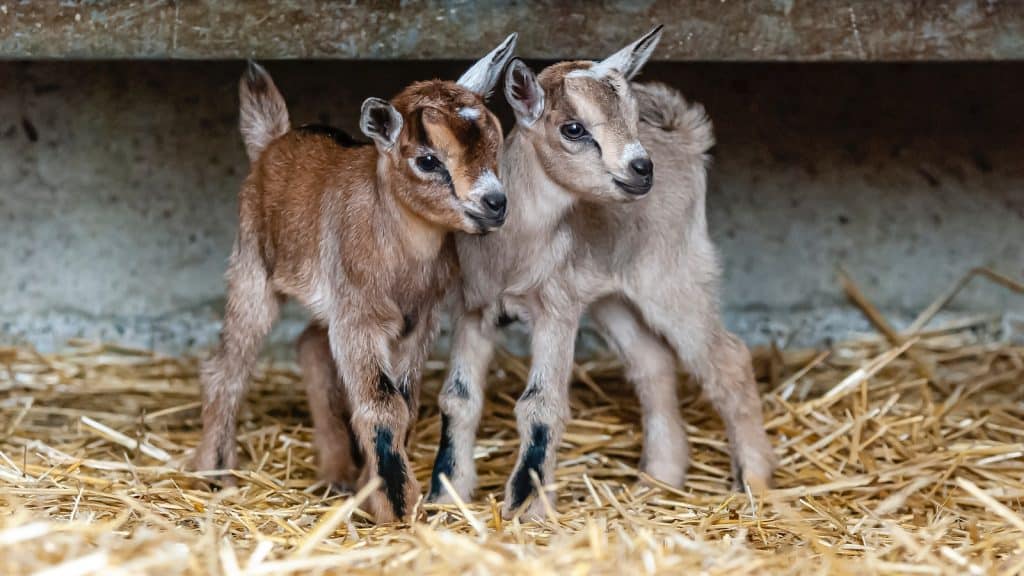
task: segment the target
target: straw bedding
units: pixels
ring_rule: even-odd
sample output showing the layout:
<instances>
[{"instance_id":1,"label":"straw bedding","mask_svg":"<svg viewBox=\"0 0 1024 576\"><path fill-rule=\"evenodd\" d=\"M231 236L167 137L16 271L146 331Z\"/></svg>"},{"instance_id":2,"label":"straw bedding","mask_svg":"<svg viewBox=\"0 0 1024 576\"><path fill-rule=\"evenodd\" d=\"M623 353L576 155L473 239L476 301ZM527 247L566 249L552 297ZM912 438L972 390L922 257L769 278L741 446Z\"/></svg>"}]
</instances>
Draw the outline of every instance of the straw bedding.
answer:
<instances>
[{"instance_id":1,"label":"straw bedding","mask_svg":"<svg viewBox=\"0 0 1024 576\"><path fill-rule=\"evenodd\" d=\"M330 494L316 480L310 428L301 382L293 365L263 363L256 374L241 420L239 442L243 455L239 488L214 493L191 486L194 475L181 470L199 436L197 361L93 344L78 344L60 355L40 355L27 348L0 348L0 574L271 574L304 573L373 574L765 574L975 574L1024 572L1024 347L992 342L983 335L986 318L905 336L885 331L879 314L880 332L823 350L762 350L756 354L768 425L780 462L776 489L760 495L729 491L729 457L721 423L694 386L686 382L682 409L689 426L693 462L686 487L680 491L659 485L636 471L641 439L638 406L615 360L596 360L578 364L572 395L573 418L559 452L557 507L545 522L500 521L497 500L516 453L513 403L525 380L527 361L505 356L496 363L476 455L482 484L474 501L444 508L420 504L414 525L374 526L357 510L358 495ZM445 364L431 364L412 458L418 479L427 482L440 428L435 397ZM870 314L876 311L848 284L851 297Z\"/></svg>"}]
</instances>

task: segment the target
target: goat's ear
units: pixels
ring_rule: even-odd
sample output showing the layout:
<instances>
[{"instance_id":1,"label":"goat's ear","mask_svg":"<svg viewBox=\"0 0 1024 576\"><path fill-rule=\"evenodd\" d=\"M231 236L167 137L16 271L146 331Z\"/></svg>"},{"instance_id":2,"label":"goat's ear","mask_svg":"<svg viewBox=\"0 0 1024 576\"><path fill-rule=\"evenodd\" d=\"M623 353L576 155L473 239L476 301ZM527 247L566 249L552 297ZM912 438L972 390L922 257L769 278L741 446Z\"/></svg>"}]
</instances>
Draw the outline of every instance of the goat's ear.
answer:
<instances>
[{"instance_id":1,"label":"goat's ear","mask_svg":"<svg viewBox=\"0 0 1024 576\"><path fill-rule=\"evenodd\" d=\"M360 128L364 134L372 139L381 150L390 150L397 141L403 125L403 118L390 103L380 98L368 98L362 103L360 122Z\"/></svg>"},{"instance_id":2,"label":"goat's ear","mask_svg":"<svg viewBox=\"0 0 1024 576\"><path fill-rule=\"evenodd\" d=\"M663 26L659 25L636 41L591 67L590 71L598 76L603 76L611 70L615 70L622 74L626 79L632 79L640 70L651 56L660 38Z\"/></svg>"},{"instance_id":3,"label":"goat's ear","mask_svg":"<svg viewBox=\"0 0 1024 576\"><path fill-rule=\"evenodd\" d=\"M459 79L456 83L481 96L486 98L493 89L506 64L513 56L518 34L512 33L497 47L469 68Z\"/></svg>"},{"instance_id":4,"label":"goat's ear","mask_svg":"<svg viewBox=\"0 0 1024 576\"><path fill-rule=\"evenodd\" d=\"M524 126L530 126L539 119L544 110L545 96L544 92L532 70L521 60L521 59L515 58L507 69L505 81L505 90L506 98L514 111L518 122Z\"/></svg>"}]
</instances>

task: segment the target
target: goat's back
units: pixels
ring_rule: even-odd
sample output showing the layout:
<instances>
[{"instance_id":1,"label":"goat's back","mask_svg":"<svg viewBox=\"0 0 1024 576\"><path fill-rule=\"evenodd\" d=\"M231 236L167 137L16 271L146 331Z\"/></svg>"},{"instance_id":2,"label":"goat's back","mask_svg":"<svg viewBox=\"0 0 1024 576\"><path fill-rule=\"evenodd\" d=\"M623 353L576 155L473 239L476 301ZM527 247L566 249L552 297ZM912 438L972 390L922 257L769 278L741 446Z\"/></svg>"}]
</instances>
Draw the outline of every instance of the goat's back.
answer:
<instances>
[{"instance_id":1,"label":"goat's back","mask_svg":"<svg viewBox=\"0 0 1024 576\"><path fill-rule=\"evenodd\" d=\"M375 156L371 146L353 148L340 146L333 141L332 136L298 129L272 141L254 165L241 199L241 224L252 226L259 230L262 255L267 266L274 271L275 281L289 287L286 291L291 295L304 289L298 287L319 257L322 226L337 230L339 241L353 228L371 218L373 199L366 182L356 175L374 174Z\"/></svg>"}]
</instances>

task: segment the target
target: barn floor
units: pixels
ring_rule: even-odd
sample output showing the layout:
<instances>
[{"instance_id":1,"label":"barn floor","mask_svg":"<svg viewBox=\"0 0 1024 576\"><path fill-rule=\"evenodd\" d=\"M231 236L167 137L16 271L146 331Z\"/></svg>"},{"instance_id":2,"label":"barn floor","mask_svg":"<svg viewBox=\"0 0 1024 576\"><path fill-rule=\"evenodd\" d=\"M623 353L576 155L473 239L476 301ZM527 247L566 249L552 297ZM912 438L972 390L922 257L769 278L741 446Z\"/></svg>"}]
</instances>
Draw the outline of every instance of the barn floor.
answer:
<instances>
[{"instance_id":1,"label":"barn floor","mask_svg":"<svg viewBox=\"0 0 1024 576\"><path fill-rule=\"evenodd\" d=\"M199 393L195 358L176 358L82 343L59 355L40 355L27 348L0 348L0 574L284 574L288 573L517 574L819 574L1012 574L1024 571L1024 346L988 343L974 322L919 333L898 347L873 334L823 350L758 351L757 360L768 425L780 462L776 489L761 495L729 492L728 459L721 423L689 383L682 408L690 428L694 459L689 480L682 492L640 481L636 467L640 446L637 406L614 360L579 364L573 389L573 419L560 450L558 512L542 523L501 522L495 510L515 449L513 406L528 367L522 360L504 356L497 364L476 454L482 482L477 499L463 507L422 507L413 526L369 524L346 495L323 499L324 488L316 482L308 413L294 365L262 364L241 421L240 442L245 456L239 489L214 493L189 487L190 474L181 470L198 438ZM434 396L443 376L443 362L431 363L413 461L421 483L428 480L440 425Z\"/></svg>"}]
</instances>

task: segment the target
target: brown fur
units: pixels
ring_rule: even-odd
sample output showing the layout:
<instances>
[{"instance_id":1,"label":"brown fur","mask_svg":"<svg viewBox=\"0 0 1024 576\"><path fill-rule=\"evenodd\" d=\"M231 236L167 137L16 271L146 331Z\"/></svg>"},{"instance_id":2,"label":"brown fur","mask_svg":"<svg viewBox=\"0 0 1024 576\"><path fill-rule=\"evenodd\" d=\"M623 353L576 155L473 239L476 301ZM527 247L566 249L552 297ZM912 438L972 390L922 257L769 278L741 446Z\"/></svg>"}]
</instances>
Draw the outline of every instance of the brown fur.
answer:
<instances>
[{"instance_id":1,"label":"brown fur","mask_svg":"<svg viewBox=\"0 0 1024 576\"><path fill-rule=\"evenodd\" d=\"M228 271L228 295L220 347L203 368L203 438L193 461L196 469L220 471L236 467L235 419L254 360L284 298L295 298L309 310L315 321L300 340L300 362L305 372L324 479L340 485L362 484L381 474L385 485L369 499L369 509L380 522L409 514L420 493L404 449L416 416L421 368L437 326L437 310L458 269L451 231L480 232L480 224L467 216L480 175L495 170L502 137L499 122L487 110L481 96L454 83L437 80L412 84L391 101L403 127L392 142L396 120L382 100L364 110L365 128L378 144L347 148L324 134L288 130L287 108L269 76L255 64L240 83L242 130L253 166L241 189L239 230ZM454 178L416 172L414 159L428 152L441 159ZM470 105L482 112L475 120L459 116L458 110ZM213 476L225 484L233 483L233 476L221 473Z\"/></svg>"}]
</instances>

